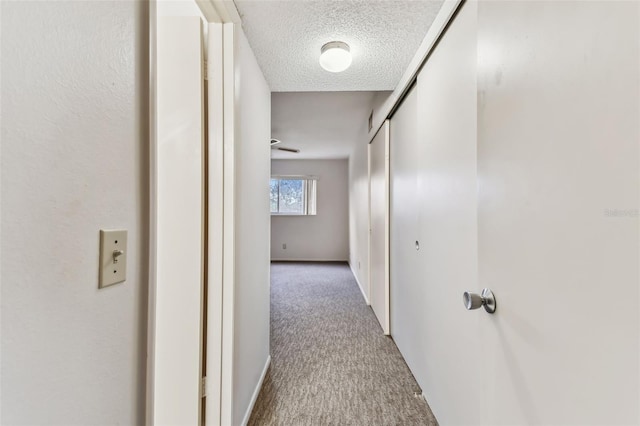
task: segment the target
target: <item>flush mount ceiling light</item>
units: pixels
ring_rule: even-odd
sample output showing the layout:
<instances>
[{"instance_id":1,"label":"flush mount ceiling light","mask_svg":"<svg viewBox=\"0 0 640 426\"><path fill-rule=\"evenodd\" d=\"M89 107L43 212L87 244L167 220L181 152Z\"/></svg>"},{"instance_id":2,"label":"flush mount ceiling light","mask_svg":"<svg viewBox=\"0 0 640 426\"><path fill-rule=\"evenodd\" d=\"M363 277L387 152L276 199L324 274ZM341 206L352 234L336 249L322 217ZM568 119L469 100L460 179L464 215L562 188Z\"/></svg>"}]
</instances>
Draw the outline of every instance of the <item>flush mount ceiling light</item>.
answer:
<instances>
[{"instance_id":1,"label":"flush mount ceiling light","mask_svg":"<svg viewBox=\"0 0 640 426\"><path fill-rule=\"evenodd\" d=\"M339 41L332 41L322 46L321 53L319 61L321 66L327 71L336 73L344 71L351 65L352 59L349 46L347 43Z\"/></svg>"}]
</instances>

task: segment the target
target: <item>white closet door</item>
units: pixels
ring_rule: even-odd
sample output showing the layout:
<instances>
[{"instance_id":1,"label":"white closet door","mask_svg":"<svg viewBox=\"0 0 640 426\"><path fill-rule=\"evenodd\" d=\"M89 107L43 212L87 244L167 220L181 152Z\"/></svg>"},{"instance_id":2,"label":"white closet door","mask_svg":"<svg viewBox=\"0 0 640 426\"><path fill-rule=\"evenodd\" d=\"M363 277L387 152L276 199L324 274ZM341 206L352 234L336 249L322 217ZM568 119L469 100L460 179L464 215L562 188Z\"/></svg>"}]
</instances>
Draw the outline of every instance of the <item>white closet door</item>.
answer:
<instances>
[{"instance_id":1,"label":"white closet door","mask_svg":"<svg viewBox=\"0 0 640 426\"><path fill-rule=\"evenodd\" d=\"M155 162L157 179L156 267L156 284L151 307L153 351L151 387L152 420L155 425L200 424L200 414L203 265L203 112L202 38L200 17L159 17L157 21L157 141Z\"/></svg>"},{"instance_id":2,"label":"white closet door","mask_svg":"<svg viewBox=\"0 0 640 426\"><path fill-rule=\"evenodd\" d=\"M421 318L423 310L421 306L411 301L424 300L424 286L419 286L420 278L416 272L419 268L419 253L415 244L418 237L418 220L417 185L419 161L418 152L417 88L415 85L405 97L390 121L390 274L390 293L391 333L397 345L403 353L412 354L422 352L424 347L424 339L416 339L413 330L416 318Z\"/></svg>"},{"instance_id":3,"label":"white closet door","mask_svg":"<svg viewBox=\"0 0 640 426\"><path fill-rule=\"evenodd\" d=\"M478 330L479 312L466 312L462 302L463 291L477 289L476 104L476 2L467 2L443 36L419 75L417 85L407 96L391 120L392 209L391 248L392 336L441 424L473 424L479 419L482 397L480 386L482 375L477 353L482 347Z\"/></svg>"},{"instance_id":4,"label":"white closet door","mask_svg":"<svg viewBox=\"0 0 640 426\"><path fill-rule=\"evenodd\" d=\"M480 312L487 400L484 417L487 424L639 424L639 235L640 47L639 2L479 2L478 81L479 270L480 286L491 287L497 298L497 312L493 317Z\"/></svg>"},{"instance_id":5,"label":"white closet door","mask_svg":"<svg viewBox=\"0 0 640 426\"><path fill-rule=\"evenodd\" d=\"M464 4L418 76L419 168L418 182L419 236L420 246L416 285L420 288L422 312L416 319L419 335L427 336L418 354L412 354L412 361L422 389L441 424L472 424L477 420L483 398L480 386L482 366L478 359L481 341L478 331L478 322L483 312L466 312L462 300L464 291L477 291L477 192L476 155L477 128L476 55L477 3L471 1Z\"/></svg>"},{"instance_id":6,"label":"white closet door","mask_svg":"<svg viewBox=\"0 0 640 426\"><path fill-rule=\"evenodd\" d=\"M388 219L389 205L389 182L388 178L389 164L389 124L387 120L369 145L369 160L370 168L369 173L370 193L370 288L371 306L385 334L389 334L389 277L388 273L389 235L389 223Z\"/></svg>"}]
</instances>

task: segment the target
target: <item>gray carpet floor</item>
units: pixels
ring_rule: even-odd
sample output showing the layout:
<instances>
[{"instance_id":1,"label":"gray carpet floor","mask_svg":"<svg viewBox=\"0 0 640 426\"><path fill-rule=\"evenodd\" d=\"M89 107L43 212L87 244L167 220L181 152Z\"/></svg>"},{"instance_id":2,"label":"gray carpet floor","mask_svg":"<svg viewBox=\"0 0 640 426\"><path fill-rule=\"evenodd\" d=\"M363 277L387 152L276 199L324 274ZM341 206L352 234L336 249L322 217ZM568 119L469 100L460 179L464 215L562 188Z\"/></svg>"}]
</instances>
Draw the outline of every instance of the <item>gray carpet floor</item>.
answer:
<instances>
[{"instance_id":1,"label":"gray carpet floor","mask_svg":"<svg viewBox=\"0 0 640 426\"><path fill-rule=\"evenodd\" d=\"M438 425L424 399L413 396L419 387L391 338L385 336L371 308L367 306L348 265L344 263L273 263L271 267L271 347L272 361L248 425Z\"/></svg>"}]
</instances>

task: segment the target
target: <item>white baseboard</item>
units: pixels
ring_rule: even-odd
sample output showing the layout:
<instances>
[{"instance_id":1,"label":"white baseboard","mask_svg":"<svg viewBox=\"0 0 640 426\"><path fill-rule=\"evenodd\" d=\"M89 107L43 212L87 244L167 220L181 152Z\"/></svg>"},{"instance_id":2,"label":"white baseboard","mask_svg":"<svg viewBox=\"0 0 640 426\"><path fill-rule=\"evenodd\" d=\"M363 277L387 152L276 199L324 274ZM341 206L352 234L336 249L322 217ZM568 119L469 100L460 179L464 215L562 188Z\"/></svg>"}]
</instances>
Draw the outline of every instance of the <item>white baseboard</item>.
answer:
<instances>
[{"instance_id":1,"label":"white baseboard","mask_svg":"<svg viewBox=\"0 0 640 426\"><path fill-rule=\"evenodd\" d=\"M350 262L348 262L349 266L361 292L365 301L368 307L369 306L371 305L369 300L365 293L361 284L359 281L357 276Z\"/></svg>"},{"instance_id":2,"label":"white baseboard","mask_svg":"<svg viewBox=\"0 0 640 426\"><path fill-rule=\"evenodd\" d=\"M241 424L242 426L246 426L250 418L251 414L263 384L264 379L271 362L271 356L268 357L261 375L253 394L249 405L245 415Z\"/></svg>"},{"instance_id":3,"label":"white baseboard","mask_svg":"<svg viewBox=\"0 0 640 426\"><path fill-rule=\"evenodd\" d=\"M348 260L344 259L317 259L285 258L272 258L271 261L274 262L348 262Z\"/></svg>"}]
</instances>

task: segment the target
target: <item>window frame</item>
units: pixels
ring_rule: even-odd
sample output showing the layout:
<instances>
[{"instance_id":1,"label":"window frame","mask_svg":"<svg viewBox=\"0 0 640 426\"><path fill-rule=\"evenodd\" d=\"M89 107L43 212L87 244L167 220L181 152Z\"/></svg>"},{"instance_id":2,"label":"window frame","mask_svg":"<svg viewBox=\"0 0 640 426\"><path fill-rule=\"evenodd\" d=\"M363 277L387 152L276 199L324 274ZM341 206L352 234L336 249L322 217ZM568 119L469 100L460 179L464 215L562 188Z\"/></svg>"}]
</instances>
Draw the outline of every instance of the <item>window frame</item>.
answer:
<instances>
[{"instance_id":1,"label":"window frame","mask_svg":"<svg viewBox=\"0 0 640 426\"><path fill-rule=\"evenodd\" d=\"M278 182L277 197L277 211L271 211L271 195L270 198L270 216L313 216L317 215L317 181L319 180L317 176L309 175L271 175L270 182L274 180L280 181L283 180L299 180L303 181L303 198L302 202L303 206L303 213L287 212L280 212L280 187Z\"/></svg>"}]
</instances>

